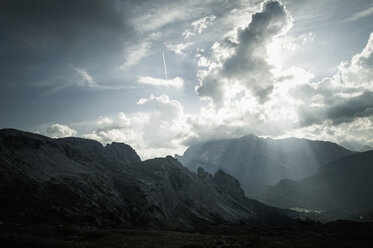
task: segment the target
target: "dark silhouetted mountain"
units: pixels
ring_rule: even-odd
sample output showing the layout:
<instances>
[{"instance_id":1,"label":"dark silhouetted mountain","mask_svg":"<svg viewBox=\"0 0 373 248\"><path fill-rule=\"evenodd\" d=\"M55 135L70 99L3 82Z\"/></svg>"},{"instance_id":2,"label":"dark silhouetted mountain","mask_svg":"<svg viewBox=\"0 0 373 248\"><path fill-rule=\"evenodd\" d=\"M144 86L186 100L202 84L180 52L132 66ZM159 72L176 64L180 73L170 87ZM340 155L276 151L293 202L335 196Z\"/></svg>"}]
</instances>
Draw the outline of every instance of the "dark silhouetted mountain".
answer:
<instances>
[{"instance_id":1,"label":"dark silhouetted mountain","mask_svg":"<svg viewBox=\"0 0 373 248\"><path fill-rule=\"evenodd\" d=\"M142 162L137 154L130 146L118 143L102 146L99 142L80 138L53 139L39 135L11 129L2 129L0 135L0 222L11 222L63 223L85 225L128 225L162 227L195 227L202 224L225 222L238 222L256 219L281 218L286 211L270 207L245 197L238 181L221 170L212 175L199 168L197 175L184 167L175 159L171 157L153 159Z\"/></svg>"},{"instance_id":2,"label":"dark silhouetted mountain","mask_svg":"<svg viewBox=\"0 0 373 248\"><path fill-rule=\"evenodd\" d=\"M347 213L362 212L366 211L366 216L370 216L373 208L373 182L372 178L373 172L373 151L370 151L362 153L354 154L330 163L320 168L318 172L312 176L299 181L283 180L275 186L270 186L262 189L252 194L255 198L267 203L275 206L289 208L296 207L301 208L322 210L332 212Z\"/></svg>"},{"instance_id":3,"label":"dark silhouetted mountain","mask_svg":"<svg viewBox=\"0 0 373 248\"><path fill-rule=\"evenodd\" d=\"M261 138L251 135L237 139L226 139L206 142L190 146L186 151L183 156L175 156L181 163L193 171L196 171L198 167L202 167L207 171L213 173L218 170L221 169L238 179L246 192L259 185L272 185L285 178L294 179L300 179L315 173L320 165L333 161L344 156L352 154L352 152L331 142L315 141L293 138L274 140L276 139Z\"/></svg>"}]
</instances>

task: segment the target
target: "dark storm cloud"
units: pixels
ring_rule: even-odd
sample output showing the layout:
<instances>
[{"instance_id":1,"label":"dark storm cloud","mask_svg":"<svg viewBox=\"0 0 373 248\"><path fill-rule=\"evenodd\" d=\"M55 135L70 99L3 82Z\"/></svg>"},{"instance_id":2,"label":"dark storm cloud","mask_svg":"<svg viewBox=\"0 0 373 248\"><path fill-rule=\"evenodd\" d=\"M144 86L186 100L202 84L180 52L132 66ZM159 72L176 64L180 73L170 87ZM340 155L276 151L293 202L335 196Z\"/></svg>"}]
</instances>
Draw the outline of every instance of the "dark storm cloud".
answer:
<instances>
[{"instance_id":1,"label":"dark storm cloud","mask_svg":"<svg viewBox=\"0 0 373 248\"><path fill-rule=\"evenodd\" d=\"M12 85L14 86L18 84L27 85L37 82L51 81L62 84L73 78L67 76L75 73L71 66L81 67L91 70L97 70L114 63L120 63L121 58L117 55L125 43L133 39L134 33L128 23L128 14L123 2L111 0L81 0L77 1L69 0L42 0L30 1L10 0L1 2L0 9L0 76L1 84Z\"/></svg>"},{"instance_id":2,"label":"dark storm cloud","mask_svg":"<svg viewBox=\"0 0 373 248\"><path fill-rule=\"evenodd\" d=\"M367 91L360 95L346 100L339 99L336 103L326 110L326 118L333 120L333 124L337 124L345 122L350 122L360 117L367 117L373 115L373 92Z\"/></svg>"},{"instance_id":3,"label":"dark storm cloud","mask_svg":"<svg viewBox=\"0 0 373 248\"><path fill-rule=\"evenodd\" d=\"M333 125L337 125L343 123L347 123L352 122L357 119L362 117L366 117L373 116L373 92L367 91L360 95L349 98L333 98L325 102L325 107L311 107L303 106L300 110L300 124L303 126L308 126L314 124L320 124L328 120L332 121Z\"/></svg>"}]
</instances>

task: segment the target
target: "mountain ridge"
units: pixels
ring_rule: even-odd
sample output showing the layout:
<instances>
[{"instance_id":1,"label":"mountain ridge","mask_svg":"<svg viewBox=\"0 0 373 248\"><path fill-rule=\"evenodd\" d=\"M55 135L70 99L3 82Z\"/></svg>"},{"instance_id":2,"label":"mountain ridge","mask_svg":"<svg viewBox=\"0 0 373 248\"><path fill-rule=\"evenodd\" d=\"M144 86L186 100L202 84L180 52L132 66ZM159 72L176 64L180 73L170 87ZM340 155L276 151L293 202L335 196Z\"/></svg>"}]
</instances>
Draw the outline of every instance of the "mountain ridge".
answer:
<instances>
[{"instance_id":1,"label":"mountain ridge","mask_svg":"<svg viewBox=\"0 0 373 248\"><path fill-rule=\"evenodd\" d=\"M174 155L182 164L194 171L200 166L211 173L221 169L237 178L247 192L253 187L264 185L273 185L282 179L287 178L296 180L314 174L321 165L347 155L355 153L335 144L325 141L313 141L305 139L290 138L279 140L267 138L260 138L253 135L249 135L234 139L225 139L208 141L196 144L189 147L182 156Z\"/></svg>"},{"instance_id":2,"label":"mountain ridge","mask_svg":"<svg viewBox=\"0 0 373 248\"><path fill-rule=\"evenodd\" d=\"M360 153L354 154L339 159L323 166L319 170L316 174L298 181L284 180L273 186L269 186L249 195L249 196L274 206L287 208L298 207L332 212L345 213L371 212L373 208L373 184L371 178L373 171L373 151L368 151Z\"/></svg>"},{"instance_id":3,"label":"mountain ridge","mask_svg":"<svg viewBox=\"0 0 373 248\"><path fill-rule=\"evenodd\" d=\"M96 141L77 138L52 139L44 136L11 129L1 129L0 134L0 199L0 220L4 222L34 222L58 224L65 223L87 225L114 225L180 228L190 228L206 224L226 222L233 223L269 219L286 219L289 211L267 206L257 201L246 198L237 180L222 171L218 171L213 175L200 170L199 175L190 171L172 157L158 158L142 161L134 150L128 145L115 143L105 146Z\"/></svg>"}]
</instances>

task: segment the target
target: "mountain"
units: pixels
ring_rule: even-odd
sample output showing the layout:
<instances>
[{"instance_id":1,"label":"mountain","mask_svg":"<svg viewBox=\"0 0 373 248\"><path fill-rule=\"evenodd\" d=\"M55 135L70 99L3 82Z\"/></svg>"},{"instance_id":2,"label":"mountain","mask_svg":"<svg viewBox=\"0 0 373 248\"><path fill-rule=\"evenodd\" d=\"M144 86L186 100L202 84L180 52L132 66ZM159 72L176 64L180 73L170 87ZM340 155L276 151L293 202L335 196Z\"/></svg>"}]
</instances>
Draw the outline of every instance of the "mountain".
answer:
<instances>
[{"instance_id":1,"label":"mountain","mask_svg":"<svg viewBox=\"0 0 373 248\"><path fill-rule=\"evenodd\" d=\"M177 228L187 228L207 224L225 222L244 222L249 220L282 219L288 212L262 204L258 201L247 199L237 180L219 169L213 176L200 168L197 174L190 171L172 157L151 159L143 162L130 146L118 142L103 146L96 141L79 138L71 138L53 139L36 134L10 129L1 129L0 137L0 222L16 222L58 224L143 226Z\"/></svg>"},{"instance_id":2,"label":"mountain","mask_svg":"<svg viewBox=\"0 0 373 248\"><path fill-rule=\"evenodd\" d=\"M352 213L361 212L370 213L366 215L372 216L373 210L373 182L372 178L373 172L373 150L344 157L328 164L320 168L316 174L312 176L299 181L283 180L276 185L267 187L252 194L251 196L264 202L275 206L289 208L295 207L307 209L314 209L332 212L337 212L344 213L348 212Z\"/></svg>"},{"instance_id":3,"label":"mountain","mask_svg":"<svg viewBox=\"0 0 373 248\"><path fill-rule=\"evenodd\" d=\"M369 151L373 150L373 147L367 145L363 145L355 142L351 142L345 141L339 144L349 150L358 152L362 152Z\"/></svg>"},{"instance_id":4,"label":"mountain","mask_svg":"<svg viewBox=\"0 0 373 248\"><path fill-rule=\"evenodd\" d=\"M321 165L354 153L338 145L330 142L316 141L295 138L281 139L260 138L253 135L249 135L236 139L225 139L205 142L190 146L185 152L183 156L175 156L183 165L195 172L199 166L203 168L207 171L213 173L218 170L221 169L238 179L246 192L259 185L272 185L277 183L282 179L286 178L293 179L300 179L314 174Z\"/></svg>"}]
</instances>

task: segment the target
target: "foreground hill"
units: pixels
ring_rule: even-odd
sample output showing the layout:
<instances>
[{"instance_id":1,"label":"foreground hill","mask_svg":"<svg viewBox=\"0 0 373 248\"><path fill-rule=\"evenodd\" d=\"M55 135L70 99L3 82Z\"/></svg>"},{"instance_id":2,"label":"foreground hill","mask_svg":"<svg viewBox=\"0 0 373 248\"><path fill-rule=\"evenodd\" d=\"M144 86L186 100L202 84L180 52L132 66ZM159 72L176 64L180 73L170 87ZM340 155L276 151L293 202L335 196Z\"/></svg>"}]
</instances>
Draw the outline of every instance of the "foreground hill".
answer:
<instances>
[{"instance_id":1,"label":"foreground hill","mask_svg":"<svg viewBox=\"0 0 373 248\"><path fill-rule=\"evenodd\" d=\"M362 153L354 154L340 159L323 166L315 175L299 181L283 180L276 185L263 188L252 194L251 196L264 202L275 206L288 208L295 207L310 209L314 209L332 212L335 211L343 213L353 213L360 212L362 219L366 217L372 218L371 215L373 207L373 182L372 178L373 172L373 151L369 151Z\"/></svg>"},{"instance_id":2,"label":"foreground hill","mask_svg":"<svg viewBox=\"0 0 373 248\"><path fill-rule=\"evenodd\" d=\"M292 138L278 140L261 138L251 135L236 139L230 139L211 141L190 146L182 156L175 157L184 165L194 171L199 167L203 168L207 171L213 173L221 169L238 179L246 192L250 191L252 187L259 185L269 185L277 183L282 179L287 178L297 180L314 174L321 165L354 153L338 145L330 142L316 141Z\"/></svg>"},{"instance_id":3,"label":"foreground hill","mask_svg":"<svg viewBox=\"0 0 373 248\"><path fill-rule=\"evenodd\" d=\"M0 225L0 242L2 248L48 248L52 247L65 248L75 247L98 248L118 247L135 248L141 247L148 248L164 247L171 248L228 248L245 248L249 247L262 248L287 248L291 247L318 248L371 248L373 241L373 223L361 223L341 221L326 224L307 222L295 222L284 224L269 224L259 223L244 225L234 225L230 224L213 226L207 226L187 232L161 231L159 230L107 228L103 229L96 229L47 226L9 225Z\"/></svg>"},{"instance_id":4,"label":"foreground hill","mask_svg":"<svg viewBox=\"0 0 373 248\"><path fill-rule=\"evenodd\" d=\"M117 143L103 146L96 141L78 138L53 139L39 135L11 129L2 129L0 135L0 221L5 223L14 222L90 225L117 225L186 228L204 224L226 222L244 222L249 220L282 219L285 211L270 207L253 200L247 199L237 180L220 170L213 175L200 169L197 174L191 172L172 157L153 159L142 162L134 150L128 145Z\"/></svg>"}]
</instances>

